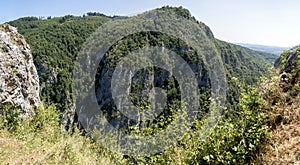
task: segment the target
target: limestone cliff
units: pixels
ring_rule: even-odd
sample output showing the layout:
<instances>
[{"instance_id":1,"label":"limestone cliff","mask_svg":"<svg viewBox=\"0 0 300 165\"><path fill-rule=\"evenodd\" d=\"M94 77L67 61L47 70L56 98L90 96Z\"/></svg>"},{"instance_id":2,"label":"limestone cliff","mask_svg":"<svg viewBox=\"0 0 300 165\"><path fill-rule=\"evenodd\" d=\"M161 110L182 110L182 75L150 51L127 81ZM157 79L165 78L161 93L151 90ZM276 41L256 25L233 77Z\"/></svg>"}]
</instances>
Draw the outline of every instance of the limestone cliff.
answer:
<instances>
[{"instance_id":1,"label":"limestone cliff","mask_svg":"<svg viewBox=\"0 0 300 165\"><path fill-rule=\"evenodd\" d=\"M32 56L30 48L23 37L23 36L18 33L16 28L6 24L2 24L0 27L0 107L9 104L14 107L20 108L24 117L29 116L33 111L40 103L39 90L39 80L36 69L34 65Z\"/></svg>"}]
</instances>

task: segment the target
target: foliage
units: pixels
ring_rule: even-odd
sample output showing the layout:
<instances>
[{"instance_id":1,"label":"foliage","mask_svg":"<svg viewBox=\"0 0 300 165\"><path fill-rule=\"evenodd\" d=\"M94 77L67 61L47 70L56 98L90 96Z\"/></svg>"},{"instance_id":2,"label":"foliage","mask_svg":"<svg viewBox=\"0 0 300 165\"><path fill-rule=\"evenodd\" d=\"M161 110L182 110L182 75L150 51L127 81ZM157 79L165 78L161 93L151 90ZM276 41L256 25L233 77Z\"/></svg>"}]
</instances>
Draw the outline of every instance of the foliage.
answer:
<instances>
[{"instance_id":1,"label":"foliage","mask_svg":"<svg viewBox=\"0 0 300 165\"><path fill-rule=\"evenodd\" d=\"M257 162L260 162L262 164L295 164L299 163L299 142L300 132L299 128L300 126L299 122L300 118L300 106L299 101L300 97L299 93L300 89L299 85L300 81L299 76L300 78L299 71L300 66L299 59L299 48L296 47L288 51L283 52L280 58L277 62L281 60L281 64L273 75L271 80L266 81L261 84L262 91L262 95L264 99L266 111L268 116L268 124L270 128L270 138L267 139L267 143L264 143L261 151L258 155ZM283 80L281 74L279 73L286 72L287 79Z\"/></svg>"},{"instance_id":2,"label":"foliage","mask_svg":"<svg viewBox=\"0 0 300 165\"><path fill-rule=\"evenodd\" d=\"M243 92L240 100L238 112L229 110L222 116L217 124L213 127L209 128L211 132L207 137L203 138L203 129L201 129L204 123L198 120L195 122L195 126L192 130L188 131L181 141L175 142L173 146L159 154L145 157L132 158L128 159L128 163L149 164L246 164L251 162L255 157L268 132L266 113L263 112L264 104L262 98L256 89L251 88L248 92Z\"/></svg>"},{"instance_id":3,"label":"foliage","mask_svg":"<svg viewBox=\"0 0 300 165\"><path fill-rule=\"evenodd\" d=\"M128 157L122 158L118 155L113 154L100 146L88 137L83 137L77 129L72 133L65 130L59 123L59 114L54 105L47 106L38 109L33 117L27 120L20 122L16 122L12 125L4 127L0 130L0 136L8 142L14 143L14 146L7 146L0 141L0 146L2 146L2 150L0 158L1 162L14 163L22 162L49 163L66 163L79 164L88 162L93 163L111 164L114 160L122 164L136 163L143 164L242 164L249 163L253 158L265 136L267 130L265 113L262 111L263 107L262 99L255 89L248 92L243 92L238 106L240 111L236 111L228 110L220 119L216 126L211 128L211 134L203 139L201 130L203 124L200 120L196 120L194 128L187 132L181 141L174 143L174 145L160 154L154 155L147 157ZM11 152L16 148L18 148L17 152ZM14 126L14 130L9 128ZM6 116L0 116L1 119ZM5 130L11 130L9 133ZM11 156L7 157L8 153Z\"/></svg>"},{"instance_id":4,"label":"foliage","mask_svg":"<svg viewBox=\"0 0 300 165\"><path fill-rule=\"evenodd\" d=\"M0 115L0 128L6 128L10 131L12 131L16 129L20 124L22 120L22 113L20 109L21 108L12 108L14 107L10 104L4 104L0 105L0 110L1 108Z\"/></svg>"},{"instance_id":5,"label":"foliage","mask_svg":"<svg viewBox=\"0 0 300 165\"><path fill-rule=\"evenodd\" d=\"M240 89L242 84L249 85L255 85L259 81L261 77L269 76L267 71L270 66L271 68L271 64L266 58L269 54L258 52L232 44L216 39L215 43L221 54L226 71L227 83L227 107L230 108L237 109L237 104L239 101L240 93L241 93Z\"/></svg>"},{"instance_id":6,"label":"foliage","mask_svg":"<svg viewBox=\"0 0 300 165\"><path fill-rule=\"evenodd\" d=\"M72 92L70 87L74 60L83 43L91 33L95 31L102 24L112 19L100 13L90 12L88 16L80 17L68 15L67 16L54 18L43 20L33 17L25 17L8 23L17 27L19 32L24 36L26 40L31 46L35 64L38 71L42 88L42 98L49 102L55 103L59 109L63 112L69 109L72 101L70 95ZM231 80L232 76L249 85L256 83L260 76L267 74L266 69L266 54L257 52L238 46L220 41L216 39L215 43L219 52L221 52L223 61L226 67L228 84L228 106L235 109L239 96L239 92L237 86ZM201 22L199 22L192 16L188 10L181 7L172 7L166 6L156 10L162 10L172 12L194 21L198 23L201 28L205 29L208 36L213 37L213 35L209 28ZM123 45L121 53L130 51L133 47L144 47L146 42L142 41L143 35L136 35L136 39L126 37L127 45ZM173 40L168 40L168 36L160 35L160 40L166 45ZM149 37L149 43L153 42L158 43L155 34ZM192 59L198 56L189 52ZM178 44L173 47L180 49Z\"/></svg>"},{"instance_id":7,"label":"foliage","mask_svg":"<svg viewBox=\"0 0 300 165\"><path fill-rule=\"evenodd\" d=\"M0 116L1 121L5 120L16 121L10 123L4 127L1 126L0 131L0 149L1 147L0 162L6 164L87 164L116 164L117 162L121 163L121 159L118 155L114 155L94 142L91 138L82 136L82 135L78 129L76 129L72 132L68 132L59 122L59 114L54 105L50 105L45 108L38 108L38 109L35 115L20 122L21 121L12 118L2 113ZM13 111L13 109L1 108L0 113L8 110Z\"/></svg>"},{"instance_id":8,"label":"foliage","mask_svg":"<svg viewBox=\"0 0 300 165\"><path fill-rule=\"evenodd\" d=\"M40 79L41 89L41 96L49 103L55 103L60 111L64 112L65 110L70 108L71 96L71 84L73 64L78 52L88 36L93 32L103 23L111 19L108 17L97 14L93 14L93 16L79 17L73 16L71 15L43 20L33 17L25 17L8 23L13 26L17 27L19 32L23 35L31 47L35 65L36 65Z\"/></svg>"},{"instance_id":9,"label":"foliage","mask_svg":"<svg viewBox=\"0 0 300 165\"><path fill-rule=\"evenodd\" d=\"M225 66L228 85L228 93L225 111L216 126L212 127L211 134L205 138L201 138L201 129L204 124L200 119L195 122L192 130L188 131L184 138L162 153L146 157L133 157L125 158L126 163L155 164L240 164L249 163L266 134L266 114L262 111L263 107L261 98L257 91L250 90L246 93L242 90L244 86L255 84L262 76L267 76L267 68L271 65L265 58L263 53L260 53L215 39L208 27L198 21L200 27L205 28L205 32L211 37L220 53ZM69 108L72 102L71 97L71 81L75 58L83 43L90 34L103 23L112 19L98 13L91 13L83 17L67 16L43 20L32 17L23 18L9 23L17 28L31 46L35 64L38 70L42 87L41 97L48 103L55 103L60 112L64 112ZM16 157L22 155L24 160L31 161L24 153L31 151L36 163L80 163L92 162L110 164L114 159L125 164L119 155L115 155L98 146L91 139L81 136L77 131L73 134L64 130L57 119L61 115L54 106L47 106L47 109L39 109L33 118L18 125L13 133L4 133L19 141L24 142L25 149L20 151ZM159 33L151 32L145 32L125 37L110 48L109 56L113 61L134 50L148 46L164 46L180 54L192 63L203 64L201 57L197 54L183 42L174 37ZM168 113L161 116L162 120L156 120L152 127L147 127L138 134L142 135L155 133L170 122L170 114L179 107L169 108ZM136 83L134 94L132 100L142 107L148 107L147 103L141 102L143 97L139 91L143 89L142 84ZM208 80L204 80L207 86L203 87L201 101L205 111L210 101L210 92ZM196 21L186 9L180 8L165 7L159 10L165 10L179 14L186 18ZM178 93L176 89L176 82L171 76L166 85L170 96L176 101ZM108 109L109 118L115 115L113 109ZM5 159L5 154L0 159L5 162L13 161ZM151 73L152 69L145 69L147 71ZM162 72L158 68L156 72Z\"/></svg>"}]
</instances>

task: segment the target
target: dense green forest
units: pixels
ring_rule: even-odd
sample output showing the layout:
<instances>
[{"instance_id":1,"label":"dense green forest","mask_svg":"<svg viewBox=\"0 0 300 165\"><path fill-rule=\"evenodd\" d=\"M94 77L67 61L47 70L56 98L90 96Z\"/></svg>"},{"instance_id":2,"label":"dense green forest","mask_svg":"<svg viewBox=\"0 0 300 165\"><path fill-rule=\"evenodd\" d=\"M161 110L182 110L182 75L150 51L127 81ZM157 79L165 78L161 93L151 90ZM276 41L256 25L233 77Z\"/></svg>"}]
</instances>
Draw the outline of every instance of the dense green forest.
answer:
<instances>
[{"instance_id":1,"label":"dense green forest","mask_svg":"<svg viewBox=\"0 0 300 165\"><path fill-rule=\"evenodd\" d=\"M82 45L88 37L90 35L105 22L123 18L124 17L112 17L106 16L100 13L89 13L85 16L73 16L69 15L62 17L54 18L40 19L33 17L28 17L9 22L13 26L17 27L19 32L24 36L26 40L31 46L35 64L36 64L40 78L40 82L42 87L42 96L46 101L55 103L61 111L72 110L72 101L70 96L72 73L75 59ZM222 56L222 59L225 64L229 89L228 101L230 105L235 105L239 97L239 92L231 78L234 77L238 78L240 82L250 85L258 81L261 76L267 76L267 67L271 65L268 60L274 59L275 55L253 51L233 44L231 44L215 39L216 45ZM173 12L191 20L198 22L201 27L206 30L209 36L213 37L212 33L208 27L202 23L197 21L191 15L188 10L181 8L164 7L157 10L163 10ZM124 52L130 50L130 48L125 48ZM138 45L143 45L143 43L135 43ZM166 40L165 43L170 42Z\"/></svg>"},{"instance_id":2,"label":"dense green forest","mask_svg":"<svg viewBox=\"0 0 300 165\"><path fill-rule=\"evenodd\" d=\"M177 14L198 24L199 26L213 42L225 68L227 84L227 93L224 111L217 125L211 128L212 134L204 139L200 137L203 123L200 119L193 123L193 129L188 131L181 141L177 143L162 153L145 157L134 157L118 155L112 158L123 163L142 164L174 164L178 163L189 164L243 164L251 162L254 157L267 133L266 115L263 111L263 102L257 90L251 87L260 81L262 77L269 77L269 70L276 55L258 52L239 46L215 39L210 29L203 23L198 21L185 9L181 7L164 7L156 10L160 10ZM118 19L126 19L126 17L113 16L115 17L106 16L100 13L88 13L82 16L73 16L69 15L62 17L42 19L31 17L22 18L8 23L11 25L17 27L19 32L23 35L31 47L34 60L40 78L41 92L42 99L49 104L54 103L62 115L63 121L68 124L73 122L75 114L74 100L72 100L72 74L77 56L87 38L98 28L105 23ZM134 50L148 46L163 46L181 55L184 59L192 64L196 63L200 66L204 74L198 78L202 80L200 103L204 112L211 102L210 97L210 81L207 77L207 71L203 63L203 59L191 48L187 48L186 43L171 36L156 32L144 32L125 37L117 43L106 53L106 57L111 59L110 63L100 63L96 78L100 79L102 69L113 68L117 61L125 54ZM147 107L149 103L141 101L145 96L140 92L144 87L141 82L145 82L143 75L162 73L169 79L162 84L155 84L168 90L168 102L177 103L180 94L176 80L159 68L147 68L142 70L134 77L132 91L132 100L137 106ZM153 134L157 131L162 129L172 121L173 110L179 107L170 107L160 116L159 120L152 121L151 126L145 126L136 134ZM130 123L122 128L129 130L138 123L126 120L112 106L108 106L105 113L111 121L117 119L124 123Z\"/></svg>"},{"instance_id":3,"label":"dense green forest","mask_svg":"<svg viewBox=\"0 0 300 165\"><path fill-rule=\"evenodd\" d=\"M72 118L72 114L68 114L72 108L72 102L70 94L73 65L73 61L74 61L78 52L88 36L92 33L105 22L111 20L111 17L104 16L101 14L89 14L86 16L80 17L72 16L70 15L58 18L49 18L44 20L33 17L22 18L18 20L8 23L18 28L18 31L24 36L31 47L35 65L36 65L40 79L41 89L41 97L47 102L55 103L60 110L65 112L65 119Z\"/></svg>"}]
</instances>

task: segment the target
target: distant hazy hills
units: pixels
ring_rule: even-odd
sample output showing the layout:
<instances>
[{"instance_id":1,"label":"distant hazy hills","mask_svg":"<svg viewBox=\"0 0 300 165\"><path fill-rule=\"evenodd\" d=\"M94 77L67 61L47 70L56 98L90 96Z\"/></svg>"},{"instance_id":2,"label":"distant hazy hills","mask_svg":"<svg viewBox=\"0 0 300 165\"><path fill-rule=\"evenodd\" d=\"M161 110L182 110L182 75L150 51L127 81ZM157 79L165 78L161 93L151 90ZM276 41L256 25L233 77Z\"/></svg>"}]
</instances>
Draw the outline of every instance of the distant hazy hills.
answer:
<instances>
[{"instance_id":1,"label":"distant hazy hills","mask_svg":"<svg viewBox=\"0 0 300 165\"><path fill-rule=\"evenodd\" d=\"M279 56L284 50L287 50L291 48L287 47L283 47L271 46L260 45L252 44L240 43L236 43L234 44L240 45L244 47L246 47L253 50L263 52L274 54Z\"/></svg>"}]
</instances>

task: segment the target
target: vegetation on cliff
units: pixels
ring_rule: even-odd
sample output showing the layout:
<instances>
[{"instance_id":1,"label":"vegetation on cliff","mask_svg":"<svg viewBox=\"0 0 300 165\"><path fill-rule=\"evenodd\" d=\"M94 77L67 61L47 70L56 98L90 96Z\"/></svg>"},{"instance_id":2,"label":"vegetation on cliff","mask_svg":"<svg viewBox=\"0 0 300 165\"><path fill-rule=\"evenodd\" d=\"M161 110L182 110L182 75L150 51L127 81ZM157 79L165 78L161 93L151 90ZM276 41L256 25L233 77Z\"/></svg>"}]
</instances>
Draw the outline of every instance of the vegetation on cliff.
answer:
<instances>
[{"instance_id":1,"label":"vegetation on cliff","mask_svg":"<svg viewBox=\"0 0 300 165\"><path fill-rule=\"evenodd\" d=\"M33 17L25 17L8 23L17 27L19 32L24 36L26 40L31 46L35 64L39 73L41 88L41 97L47 102L55 103L60 110L65 113L69 113L72 109L71 90L72 73L75 60L82 45L88 37L90 35L105 22L115 19L122 19L122 17L109 17L99 13L95 13L82 16L73 16L69 15L62 17L54 18L40 19ZM252 50L231 44L215 39L215 43L219 52L222 54L222 59L225 65L227 75L229 95L228 96L229 105L235 106L238 101L239 95L239 90L236 85L231 79L235 76L239 81L248 85L253 84L259 80L261 76L267 76L267 70L269 62L266 59L270 58L271 54L257 52ZM175 13L198 23L200 27L206 31L208 36L213 38L213 34L207 26L201 22L196 21L187 10L181 7L164 7L156 10L162 10ZM131 38L127 38L128 41L122 43L131 43L139 47L145 47L143 40L133 43ZM170 41L167 36L161 35L160 40L167 45ZM122 51L124 53L129 51L133 45L124 45ZM177 49L181 47L180 42L173 46ZM150 38L155 39L149 42L156 42L154 34ZM75 114L69 114L68 118ZM138 34L135 38L139 38ZM194 54L193 56L198 56Z\"/></svg>"},{"instance_id":2,"label":"vegetation on cliff","mask_svg":"<svg viewBox=\"0 0 300 165\"><path fill-rule=\"evenodd\" d=\"M300 101L299 103L300 96L299 91L300 77L299 73L300 65L300 47L296 47L284 52L277 61L276 70L275 69L271 80L264 82L261 86L267 114L268 114L268 124L270 128L270 138L264 143L262 151L257 162L261 162L263 164L297 164L300 162L299 151L300 129L299 131L300 123L300 115L299 117L300 109Z\"/></svg>"},{"instance_id":3,"label":"vegetation on cliff","mask_svg":"<svg viewBox=\"0 0 300 165\"><path fill-rule=\"evenodd\" d=\"M203 120L196 120L191 129L184 134L183 138L162 152L148 156L130 156L112 152L102 147L87 135L83 135L77 128L66 130L61 120L62 114L67 114L72 117L71 111L73 102L71 95L72 72L75 66L74 62L81 47L90 34L104 23L116 19L123 19L123 17L110 17L97 13L90 13L85 16L79 17L70 15L57 18L49 18L44 20L33 17L22 18L9 23L17 28L31 46L35 64L40 77L42 99L46 102L44 108L39 108L33 116L25 120L19 118L19 110L11 111L11 107L2 107L0 115L0 144L1 150L0 161L7 163L65 163L80 164L84 163L97 164L245 164L261 160L266 162L271 161L278 155L266 152L277 149L278 139L284 136L287 132L275 133L288 127L287 131L292 132L299 121L298 115L291 115L298 112L296 101L299 97L298 61L291 63L287 52L281 56L281 72L288 72L286 77L273 78L271 85L267 84L261 89L253 88L264 76L268 77L268 68L272 65L268 60L273 59L273 55L258 52L232 44L227 43L214 38L212 33L206 25L196 21L186 9L169 7L165 7L156 10L164 10L176 13L197 23L213 41L216 46L216 50L220 53L226 71L228 90L227 99L224 111L217 124L209 128L210 135L202 138L202 132ZM151 45L163 45L182 54L186 60L202 64L201 58L190 48L185 50L185 43L170 36L155 32L145 32L125 37L112 47L107 54L113 59L119 58L124 54L136 49ZM171 115L167 115L163 120L157 120L154 127L149 127L134 132L138 137L154 133L168 124ZM139 106L147 107L147 103L138 101L143 97L139 95L139 90L144 87L137 83L134 89L133 102L139 102ZM206 105L213 102L209 97L210 84L206 81L202 103ZM176 81L172 79L167 82L171 96L176 101L178 93L172 89L176 86ZM284 150L292 146L284 145L291 141L288 140L282 143L283 147L278 150L286 160L293 162L287 155L283 154ZM293 66L290 71L286 70L287 63ZM269 130L271 130L270 141L266 141L269 137ZM290 151L297 153L296 147ZM109 115L112 119L115 115ZM149 72L156 70L152 68ZM296 53L300 52L296 49Z\"/></svg>"}]
</instances>

